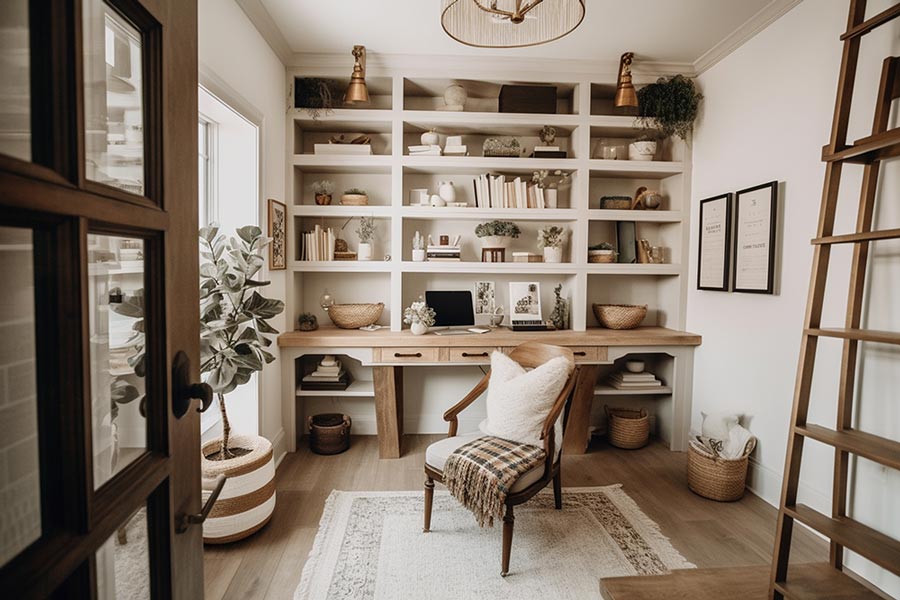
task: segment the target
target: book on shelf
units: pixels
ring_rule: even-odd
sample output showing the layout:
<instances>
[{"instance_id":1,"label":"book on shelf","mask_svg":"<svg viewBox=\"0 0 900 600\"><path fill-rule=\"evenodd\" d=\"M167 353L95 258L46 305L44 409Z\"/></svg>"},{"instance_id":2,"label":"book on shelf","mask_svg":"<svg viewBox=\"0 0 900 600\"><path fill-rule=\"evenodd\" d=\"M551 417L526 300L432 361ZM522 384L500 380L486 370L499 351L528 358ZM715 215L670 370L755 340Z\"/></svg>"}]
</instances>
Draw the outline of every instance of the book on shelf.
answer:
<instances>
[{"instance_id":1,"label":"book on shelf","mask_svg":"<svg viewBox=\"0 0 900 600\"><path fill-rule=\"evenodd\" d=\"M612 386L617 389L650 389L662 387L662 382L655 377L652 373L643 373L637 374L620 372L611 374L606 381Z\"/></svg>"},{"instance_id":2,"label":"book on shelf","mask_svg":"<svg viewBox=\"0 0 900 600\"><path fill-rule=\"evenodd\" d=\"M492 209L545 209L544 190L532 182L524 180L520 177L509 179L504 175L494 175L489 173L480 175L473 181L475 196L475 204L477 208Z\"/></svg>"},{"instance_id":3,"label":"book on shelf","mask_svg":"<svg viewBox=\"0 0 900 600\"><path fill-rule=\"evenodd\" d=\"M409 155L414 156L440 156L442 152L440 145L408 145Z\"/></svg>"},{"instance_id":4,"label":"book on shelf","mask_svg":"<svg viewBox=\"0 0 900 600\"><path fill-rule=\"evenodd\" d=\"M512 258L513 262L526 263L536 263L543 262L543 255L527 252L512 252Z\"/></svg>"},{"instance_id":5,"label":"book on shelf","mask_svg":"<svg viewBox=\"0 0 900 600\"><path fill-rule=\"evenodd\" d=\"M308 381L305 377L300 384L300 389L304 391L343 391L347 389L352 381L352 379L348 372L344 372L341 378L335 381L317 381L319 380Z\"/></svg>"},{"instance_id":6,"label":"book on shelf","mask_svg":"<svg viewBox=\"0 0 900 600\"><path fill-rule=\"evenodd\" d=\"M320 225L316 225L313 231L301 232L300 236L301 250L301 261L330 261L335 260L335 235L332 228L325 229Z\"/></svg>"},{"instance_id":7,"label":"book on shelf","mask_svg":"<svg viewBox=\"0 0 900 600\"><path fill-rule=\"evenodd\" d=\"M557 150L548 150L543 147L536 147L532 155L533 158L567 158L567 151Z\"/></svg>"},{"instance_id":8,"label":"book on shelf","mask_svg":"<svg viewBox=\"0 0 900 600\"><path fill-rule=\"evenodd\" d=\"M372 155L371 144L314 144L314 155L350 155L354 156L367 155Z\"/></svg>"},{"instance_id":9,"label":"book on shelf","mask_svg":"<svg viewBox=\"0 0 900 600\"><path fill-rule=\"evenodd\" d=\"M461 262L461 257L459 256L452 257L448 256L432 257L431 256L427 257L427 262Z\"/></svg>"},{"instance_id":10,"label":"book on shelf","mask_svg":"<svg viewBox=\"0 0 900 600\"><path fill-rule=\"evenodd\" d=\"M446 156L466 156L468 153L467 146L463 145L459 146L454 146L446 145L443 150L443 154Z\"/></svg>"}]
</instances>

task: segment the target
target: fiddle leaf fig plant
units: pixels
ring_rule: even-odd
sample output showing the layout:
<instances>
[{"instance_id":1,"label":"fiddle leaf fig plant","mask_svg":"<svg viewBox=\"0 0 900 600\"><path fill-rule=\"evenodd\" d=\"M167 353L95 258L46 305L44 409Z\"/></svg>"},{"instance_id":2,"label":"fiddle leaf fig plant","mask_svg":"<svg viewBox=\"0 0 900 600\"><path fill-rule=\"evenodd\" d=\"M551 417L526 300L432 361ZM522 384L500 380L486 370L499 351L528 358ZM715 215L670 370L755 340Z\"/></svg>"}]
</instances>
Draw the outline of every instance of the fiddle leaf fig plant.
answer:
<instances>
[{"instance_id":1,"label":"fiddle leaf fig plant","mask_svg":"<svg viewBox=\"0 0 900 600\"><path fill-rule=\"evenodd\" d=\"M255 372L262 371L265 365L276 359L266 348L273 342L266 336L279 333L267 321L284 311L283 301L263 297L256 289L270 284L256 278L265 262L263 251L270 241L257 226L247 226L236 229L237 237L220 236L217 223L200 229L200 311L201 333L201 371L217 396L222 418L223 434L219 452L207 458L214 460L225 460L246 453L244 449L230 448L230 425L227 414L225 396L239 386L247 383Z\"/></svg>"}]
</instances>

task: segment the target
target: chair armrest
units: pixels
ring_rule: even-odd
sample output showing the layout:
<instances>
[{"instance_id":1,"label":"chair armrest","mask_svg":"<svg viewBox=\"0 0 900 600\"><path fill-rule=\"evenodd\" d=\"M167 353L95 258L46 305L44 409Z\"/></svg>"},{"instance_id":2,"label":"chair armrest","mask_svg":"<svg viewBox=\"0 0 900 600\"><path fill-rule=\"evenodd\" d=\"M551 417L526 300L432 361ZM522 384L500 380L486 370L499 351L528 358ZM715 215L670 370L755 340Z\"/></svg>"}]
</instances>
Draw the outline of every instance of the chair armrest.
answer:
<instances>
[{"instance_id":1,"label":"chair armrest","mask_svg":"<svg viewBox=\"0 0 900 600\"><path fill-rule=\"evenodd\" d=\"M456 436L458 427L458 420L456 416L482 395L487 388L490 377L490 371L488 371L470 392L461 400L455 405L446 411L443 416L444 420L450 423L448 437Z\"/></svg>"},{"instance_id":2,"label":"chair armrest","mask_svg":"<svg viewBox=\"0 0 900 600\"><path fill-rule=\"evenodd\" d=\"M555 424L575 386L576 380L578 375L578 371L576 368L568 378L566 384L555 401L553 406L547 416L544 423L541 434L541 440L547 439L549 434L553 432Z\"/></svg>"}]
</instances>

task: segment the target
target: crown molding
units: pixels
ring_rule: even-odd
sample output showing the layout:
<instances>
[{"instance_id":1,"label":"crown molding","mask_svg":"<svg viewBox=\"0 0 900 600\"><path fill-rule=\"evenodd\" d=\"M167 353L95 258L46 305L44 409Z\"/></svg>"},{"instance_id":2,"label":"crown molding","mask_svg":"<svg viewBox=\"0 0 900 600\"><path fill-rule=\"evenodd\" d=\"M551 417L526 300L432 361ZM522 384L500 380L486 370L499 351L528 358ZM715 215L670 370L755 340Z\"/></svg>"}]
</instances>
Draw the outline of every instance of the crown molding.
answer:
<instances>
[{"instance_id":1,"label":"crown molding","mask_svg":"<svg viewBox=\"0 0 900 600\"><path fill-rule=\"evenodd\" d=\"M760 10L756 14L733 31L721 41L698 58L693 64L693 70L697 76L706 71L729 55L803 1L804 0L772 0L769 4Z\"/></svg>"},{"instance_id":2,"label":"crown molding","mask_svg":"<svg viewBox=\"0 0 900 600\"><path fill-rule=\"evenodd\" d=\"M235 0L236 4L241 8L263 39L270 47L283 64L287 65L292 56L293 52L279 28L260 0Z\"/></svg>"}]
</instances>

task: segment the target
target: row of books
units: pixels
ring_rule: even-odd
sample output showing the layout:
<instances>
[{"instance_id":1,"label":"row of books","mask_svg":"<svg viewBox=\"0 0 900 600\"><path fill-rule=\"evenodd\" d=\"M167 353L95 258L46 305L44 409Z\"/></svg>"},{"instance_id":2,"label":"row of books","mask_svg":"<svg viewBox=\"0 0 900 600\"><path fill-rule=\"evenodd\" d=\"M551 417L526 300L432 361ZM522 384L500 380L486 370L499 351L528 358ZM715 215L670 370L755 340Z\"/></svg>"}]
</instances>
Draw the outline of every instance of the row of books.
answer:
<instances>
[{"instance_id":1,"label":"row of books","mask_svg":"<svg viewBox=\"0 0 900 600\"><path fill-rule=\"evenodd\" d=\"M304 232L300 233L301 255L300 261L328 261L335 260L335 235L332 228L324 229L319 225L316 225L313 231Z\"/></svg>"},{"instance_id":2,"label":"row of books","mask_svg":"<svg viewBox=\"0 0 900 600\"><path fill-rule=\"evenodd\" d=\"M447 145L442 149L440 145L415 145L413 146L408 146L409 156L464 156L468 155L467 145Z\"/></svg>"},{"instance_id":3,"label":"row of books","mask_svg":"<svg viewBox=\"0 0 900 600\"><path fill-rule=\"evenodd\" d=\"M662 383L653 373L645 372L640 373L618 372L609 376L608 381L611 386L617 389L639 389L661 387Z\"/></svg>"},{"instance_id":4,"label":"row of books","mask_svg":"<svg viewBox=\"0 0 900 600\"><path fill-rule=\"evenodd\" d=\"M428 261L437 262L457 262L461 261L461 246L457 244L455 245L428 245L426 249L426 257Z\"/></svg>"},{"instance_id":5,"label":"row of books","mask_svg":"<svg viewBox=\"0 0 900 600\"><path fill-rule=\"evenodd\" d=\"M546 207L544 193L544 189L534 183L518 177L508 180L505 175L484 174L473 180L476 207L487 209L533 208L542 209Z\"/></svg>"},{"instance_id":6,"label":"row of books","mask_svg":"<svg viewBox=\"0 0 900 600\"><path fill-rule=\"evenodd\" d=\"M302 390L323 391L345 390L351 382L349 372L346 371L340 361L332 355L325 355L317 366L316 370L302 378L300 386Z\"/></svg>"}]
</instances>

